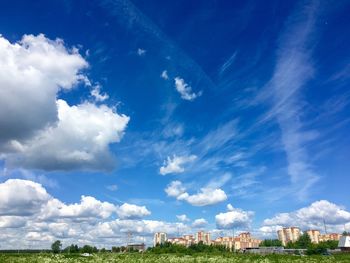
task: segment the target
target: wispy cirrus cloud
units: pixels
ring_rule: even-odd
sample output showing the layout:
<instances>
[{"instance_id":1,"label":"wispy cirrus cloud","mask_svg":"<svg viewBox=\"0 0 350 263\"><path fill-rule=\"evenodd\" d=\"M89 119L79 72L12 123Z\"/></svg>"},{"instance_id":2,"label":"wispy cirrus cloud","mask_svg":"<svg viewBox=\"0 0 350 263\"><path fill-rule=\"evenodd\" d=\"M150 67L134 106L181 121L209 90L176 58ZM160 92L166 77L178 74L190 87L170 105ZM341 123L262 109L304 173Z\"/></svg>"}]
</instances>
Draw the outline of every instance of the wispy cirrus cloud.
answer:
<instances>
[{"instance_id":1,"label":"wispy cirrus cloud","mask_svg":"<svg viewBox=\"0 0 350 263\"><path fill-rule=\"evenodd\" d=\"M271 110L263 117L262 122L273 119L277 121L281 131L281 137L283 148L286 154L288 164L287 169L292 185L297 185L297 195L299 199L305 198L311 186L317 182L319 177L314 170L310 160L307 147L307 143L311 140L317 138L317 132L304 129L302 121L304 102L302 98L302 90L314 74L314 68L312 54L312 41L316 33L315 25L320 7L316 1L309 4L300 5L298 10L290 16L286 23L284 32L278 41L277 60L272 77L259 95L259 100L268 101L271 105Z\"/></svg>"}]
</instances>

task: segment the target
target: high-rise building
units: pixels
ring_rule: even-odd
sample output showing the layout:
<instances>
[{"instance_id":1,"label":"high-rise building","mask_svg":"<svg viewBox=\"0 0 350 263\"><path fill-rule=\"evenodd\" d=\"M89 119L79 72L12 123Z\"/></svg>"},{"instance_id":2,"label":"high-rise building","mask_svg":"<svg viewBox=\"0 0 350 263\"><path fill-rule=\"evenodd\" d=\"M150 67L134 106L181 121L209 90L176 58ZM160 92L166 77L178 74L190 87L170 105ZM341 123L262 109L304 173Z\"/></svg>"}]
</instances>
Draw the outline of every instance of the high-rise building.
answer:
<instances>
[{"instance_id":1,"label":"high-rise building","mask_svg":"<svg viewBox=\"0 0 350 263\"><path fill-rule=\"evenodd\" d=\"M158 244L164 244L167 240L167 234L163 232L158 232L154 234L154 246L156 246Z\"/></svg>"},{"instance_id":2,"label":"high-rise building","mask_svg":"<svg viewBox=\"0 0 350 263\"><path fill-rule=\"evenodd\" d=\"M211 244L211 239L209 231L208 233L207 233L203 231L200 231L196 233L196 235L195 242L198 243L202 241L204 244L209 245Z\"/></svg>"},{"instance_id":3,"label":"high-rise building","mask_svg":"<svg viewBox=\"0 0 350 263\"><path fill-rule=\"evenodd\" d=\"M284 246L289 242L294 242L298 240L300 236L300 229L297 227L287 227L289 228L284 228L282 229L277 231L278 237L278 238L282 243L283 247Z\"/></svg>"},{"instance_id":4,"label":"high-rise building","mask_svg":"<svg viewBox=\"0 0 350 263\"><path fill-rule=\"evenodd\" d=\"M316 230L307 230L306 232L309 236L311 240L312 243L318 244L319 242L320 235L320 231Z\"/></svg>"}]
</instances>

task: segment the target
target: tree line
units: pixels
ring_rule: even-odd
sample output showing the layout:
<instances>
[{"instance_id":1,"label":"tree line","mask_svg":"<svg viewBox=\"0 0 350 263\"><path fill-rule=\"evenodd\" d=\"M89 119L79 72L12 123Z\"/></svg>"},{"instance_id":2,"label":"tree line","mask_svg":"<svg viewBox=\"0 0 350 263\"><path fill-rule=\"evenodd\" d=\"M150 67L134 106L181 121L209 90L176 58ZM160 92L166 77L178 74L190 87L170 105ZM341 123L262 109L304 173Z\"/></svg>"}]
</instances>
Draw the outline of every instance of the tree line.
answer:
<instances>
[{"instance_id":1,"label":"tree line","mask_svg":"<svg viewBox=\"0 0 350 263\"><path fill-rule=\"evenodd\" d=\"M310 255L315 254L326 254L329 248L330 249L336 249L338 246L338 241L334 240L324 241L317 243L319 244L312 243L309 235L306 232L301 235L297 241L293 242L288 242L285 247L285 248L290 249L306 249L306 254ZM282 247L282 243L280 240L274 239L268 240L268 239L263 241L260 245L260 247Z\"/></svg>"},{"instance_id":2,"label":"tree line","mask_svg":"<svg viewBox=\"0 0 350 263\"><path fill-rule=\"evenodd\" d=\"M173 244L169 242L166 242L162 244L158 244L154 247L151 247L147 249L148 252L156 254L174 253L183 254L205 253L221 253L230 252L229 248L228 248L223 245L207 245L200 241L199 243L195 244L191 244L191 245L187 247L183 245L177 244Z\"/></svg>"}]
</instances>

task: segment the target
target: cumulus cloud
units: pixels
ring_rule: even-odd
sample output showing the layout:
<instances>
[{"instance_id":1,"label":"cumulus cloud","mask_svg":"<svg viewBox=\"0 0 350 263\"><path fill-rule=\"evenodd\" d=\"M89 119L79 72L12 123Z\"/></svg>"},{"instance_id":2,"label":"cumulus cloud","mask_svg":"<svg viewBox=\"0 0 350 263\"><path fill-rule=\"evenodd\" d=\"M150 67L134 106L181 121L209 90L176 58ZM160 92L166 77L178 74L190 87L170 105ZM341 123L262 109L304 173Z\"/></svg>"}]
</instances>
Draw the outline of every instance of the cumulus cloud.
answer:
<instances>
[{"instance_id":1,"label":"cumulus cloud","mask_svg":"<svg viewBox=\"0 0 350 263\"><path fill-rule=\"evenodd\" d=\"M186 100L191 101L195 99L200 96L201 96L202 92L200 92L196 93L192 92L192 87L187 84L182 78L178 77L177 77L173 80L175 80L175 86L176 90L180 93L182 99Z\"/></svg>"},{"instance_id":2,"label":"cumulus cloud","mask_svg":"<svg viewBox=\"0 0 350 263\"><path fill-rule=\"evenodd\" d=\"M186 189L182 184L181 182L176 180L177 181L172 181L167 187L165 190L168 196L173 197L177 197L184 193L186 190Z\"/></svg>"},{"instance_id":3,"label":"cumulus cloud","mask_svg":"<svg viewBox=\"0 0 350 263\"><path fill-rule=\"evenodd\" d=\"M235 208L231 205L233 204L227 204L227 210L229 211L233 211L234 209Z\"/></svg>"},{"instance_id":4,"label":"cumulus cloud","mask_svg":"<svg viewBox=\"0 0 350 263\"><path fill-rule=\"evenodd\" d=\"M91 196L82 196L79 202L71 204L67 204L51 196L42 185L28 180L10 179L5 182L0 184L0 226L2 235L0 239L0 244L2 248L24 248L34 244L37 247L46 248L53 240L60 239L67 245L71 243L90 244L103 244L106 242L105 237L113 237L113 242L108 243L110 247L115 242L126 232L130 231L144 235L153 235L154 231L169 231L169 233L175 233L176 229L188 230L188 226L181 223L169 223L160 221L142 220L141 217L149 215L150 211L145 206L138 206L126 203L120 206L115 205L111 203L98 200ZM125 240L122 237L119 244ZM115 219L116 214L119 218Z\"/></svg>"},{"instance_id":5,"label":"cumulus cloud","mask_svg":"<svg viewBox=\"0 0 350 263\"><path fill-rule=\"evenodd\" d=\"M102 202L90 196L82 196L80 202L80 203L71 204L67 205L57 199L51 198L42 209L41 213L39 216L40 219L65 218L71 218L78 221L87 219L92 218L100 218L104 219L109 217L117 211L117 207L110 203L106 202Z\"/></svg>"},{"instance_id":6,"label":"cumulus cloud","mask_svg":"<svg viewBox=\"0 0 350 263\"><path fill-rule=\"evenodd\" d=\"M149 215L152 213L144 206L139 206L131 204L125 203L123 205L118 208L117 212L118 216L122 219L132 219L141 218Z\"/></svg>"},{"instance_id":7,"label":"cumulus cloud","mask_svg":"<svg viewBox=\"0 0 350 263\"><path fill-rule=\"evenodd\" d=\"M0 38L0 128L0 150L9 146L11 140L25 139L31 136L37 131L57 121L57 113L56 96L58 91L62 89L68 90L73 88L82 78L81 71L88 66L88 63L83 59L75 48L69 49L64 46L64 43L62 39L50 40L41 34L37 36L25 35L18 43L11 43L1 35Z\"/></svg>"},{"instance_id":8,"label":"cumulus cloud","mask_svg":"<svg viewBox=\"0 0 350 263\"><path fill-rule=\"evenodd\" d=\"M109 150L109 145L120 141L130 117L118 114L115 110L104 105L98 106L92 103L86 102L76 105L70 105L65 101L57 98L60 90L69 90L75 87L77 83L81 82L88 86L92 86L90 80L81 72L89 65L75 48L66 48L62 39L50 40L41 34L37 36L24 35L21 41L13 44L0 35L0 128L0 150L1 158L5 160L6 166L50 170L69 170L74 169L97 170L104 170L111 169L114 165L114 157ZM96 101L104 101L108 95L99 93L101 88L98 84L91 92Z\"/></svg>"},{"instance_id":9,"label":"cumulus cloud","mask_svg":"<svg viewBox=\"0 0 350 263\"><path fill-rule=\"evenodd\" d=\"M181 215L176 215L176 216L179 221L186 222L191 220L186 216L188 215L183 214Z\"/></svg>"},{"instance_id":10,"label":"cumulus cloud","mask_svg":"<svg viewBox=\"0 0 350 263\"><path fill-rule=\"evenodd\" d=\"M0 215L11 216L25 216L32 215L40 211L41 207L47 203L51 197L41 185L31 181L16 179L10 179L0 185Z\"/></svg>"},{"instance_id":11,"label":"cumulus cloud","mask_svg":"<svg viewBox=\"0 0 350 263\"><path fill-rule=\"evenodd\" d=\"M165 175L171 173L181 173L185 170L183 166L184 165L187 163L192 162L195 160L196 160L197 156L193 155L187 156L178 156L174 155L173 158L168 157L166 161L164 161L164 165L161 167L160 168L160 174Z\"/></svg>"},{"instance_id":12,"label":"cumulus cloud","mask_svg":"<svg viewBox=\"0 0 350 263\"><path fill-rule=\"evenodd\" d=\"M271 218L265 219L262 226L277 227L298 226L305 230L308 229L323 229L324 223L325 222L329 228L334 230L332 231L341 231L345 224L350 224L350 212L346 210L342 207L326 200L322 200L312 203L311 205L292 212L286 213L280 213Z\"/></svg>"},{"instance_id":13,"label":"cumulus cloud","mask_svg":"<svg viewBox=\"0 0 350 263\"><path fill-rule=\"evenodd\" d=\"M226 200L227 199L227 195L226 194L223 190L219 189L215 189L206 187L200 189L200 191L195 194L190 195L186 192L186 188L184 187L180 181L174 181L169 184L165 190L168 196L173 197L174 197L178 200L180 200L185 201L194 206L203 206L212 205Z\"/></svg>"},{"instance_id":14,"label":"cumulus cloud","mask_svg":"<svg viewBox=\"0 0 350 263\"><path fill-rule=\"evenodd\" d=\"M22 150L14 155L9 155L7 159L8 163L13 166L21 166L25 168L37 168L45 170L96 169L103 170L113 168L114 160L108 149L109 143L120 142L130 117L116 113L110 108L104 105L97 106L93 104L86 102L80 105L70 106L63 100L58 100L57 103L59 120L56 127L49 127L38 134L37 136L23 144L18 143Z\"/></svg>"},{"instance_id":15,"label":"cumulus cloud","mask_svg":"<svg viewBox=\"0 0 350 263\"><path fill-rule=\"evenodd\" d=\"M208 223L204 218L201 218L194 220L192 224L192 227L197 228L205 227Z\"/></svg>"},{"instance_id":16,"label":"cumulus cloud","mask_svg":"<svg viewBox=\"0 0 350 263\"><path fill-rule=\"evenodd\" d=\"M225 229L240 228L249 227L252 221L252 218L254 214L254 212L250 211L245 211L241 209L232 207L232 205L227 207L230 209L228 212L220 213L219 214L215 216L216 224L218 229Z\"/></svg>"},{"instance_id":17,"label":"cumulus cloud","mask_svg":"<svg viewBox=\"0 0 350 263\"><path fill-rule=\"evenodd\" d=\"M127 233L132 232L135 242L144 242L151 244L154 232L167 232L168 234L183 233L187 233L192 231L191 227L181 222L175 223L153 220L149 220L139 219L143 215L147 215L150 213L145 207L141 207L129 204L124 204L120 206L98 200L90 196L82 196L80 202L73 204L66 204L48 194L42 185L26 180L9 180L0 184L0 223L1 233L0 244L3 249L24 248L28 248L34 246L38 248L48 248L48 245L59 238L65 246L75 242L79 245L88 244L106 247L124 244ZM22 208L22 213L21 211L8 209L12 207ZM115 219L115 214L120 217Z\"/></svg>"}]
</instances>

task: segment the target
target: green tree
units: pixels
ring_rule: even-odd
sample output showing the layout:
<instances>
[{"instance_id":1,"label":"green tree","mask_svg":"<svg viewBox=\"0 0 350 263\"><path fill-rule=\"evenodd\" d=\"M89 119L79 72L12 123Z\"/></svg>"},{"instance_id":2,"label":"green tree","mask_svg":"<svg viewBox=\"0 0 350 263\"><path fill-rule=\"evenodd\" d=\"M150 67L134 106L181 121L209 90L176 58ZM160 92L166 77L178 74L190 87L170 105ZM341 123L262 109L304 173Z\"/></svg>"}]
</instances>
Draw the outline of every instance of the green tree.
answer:
<instances>
[{"instance_id":1,"label":"green tree","mask_svg":"<svg viewBox=\"0 0 350 263\"><path fill-rule=\"evenodd\" d=\"M307 249L311 244L311 240L309 235L305 232L306 233L302 233L304 234L300 236L296 243L297 243L297 247Z\"/></svg>"},{"instance_id":2,"label":"green tree","mask_svg":"<svg viewBox=\"0 0 350 263\"><path fill-rule=\"evenodd\" d=\"M267 239L263 240L260 244L260 247L280 247L282 246L282 242L280 240L276 239Z\"/></svg>"},{"instance_id":3,"label":"green tree","mask_svg":"<svg viewBox=\"0 0 350 263\"><path fill-rule=\"evenodd\" d=\"M51 248L53 253L59 253L62 247L62 244L60 240L56 240L53 244L52 242Z\"/></svg>"},{"instance_id":4,"label":"green tree","mask_svg":"<svg viewBox=\"0 0 350 263\"><path fill-rule=\"evenodd\" d=\"M82 249L81 250L82 253L88 253L90 254L99 252L97 251L99 250L95 247L93 247L89 245L84 245Z\"/></svg>"},{"instance_id":5,"label":"green tree","mask_svg":"<svg viewBox=\"0 0 350 263\"><path fill-rule=\"evenodd\" d=\"M113 246L112 248L112 252L117 253L118 253L122 250L120 249L122 248L118 247Z\"/></svg>"}]
</instances>

